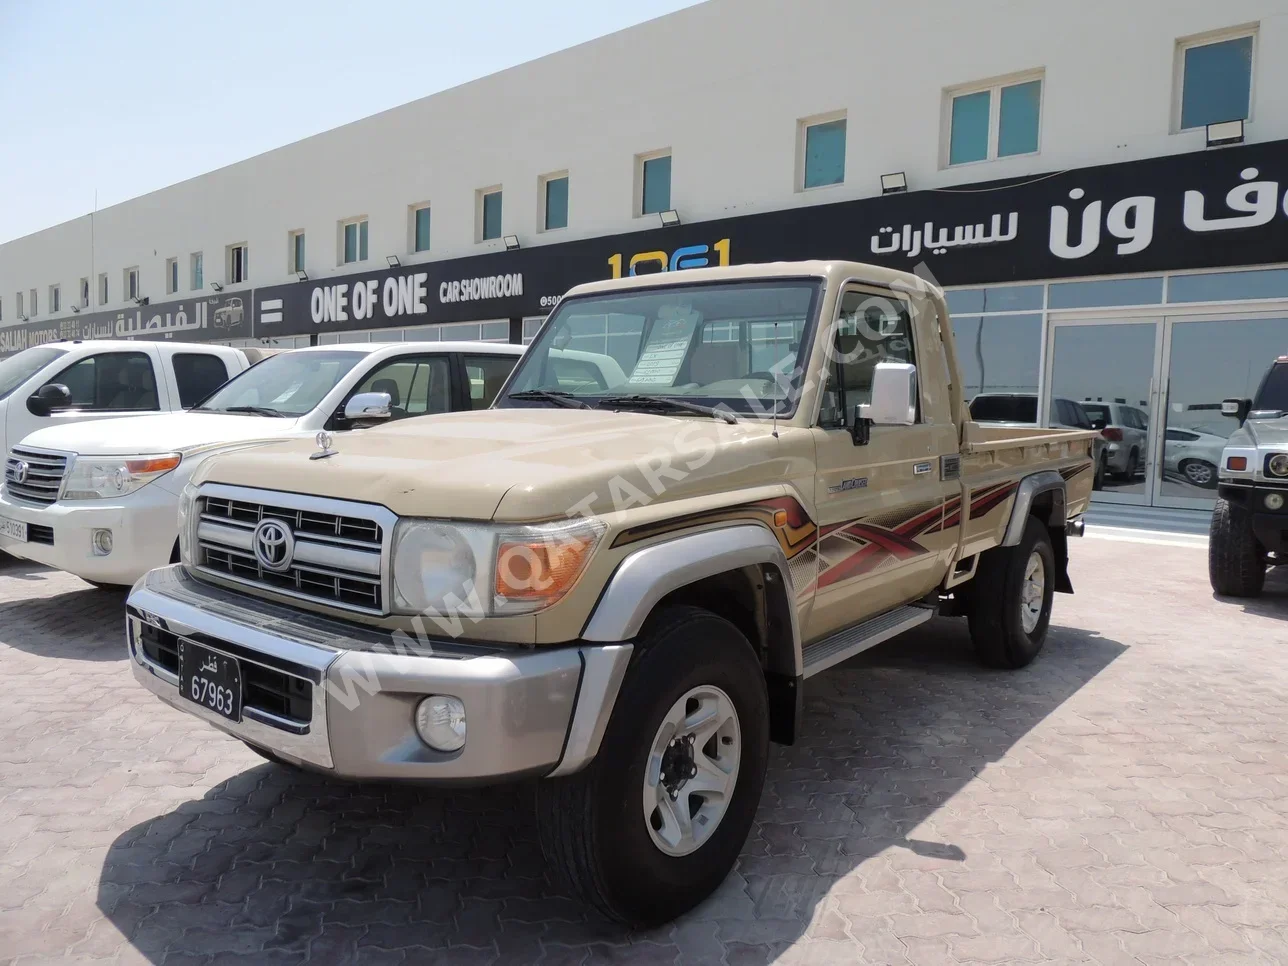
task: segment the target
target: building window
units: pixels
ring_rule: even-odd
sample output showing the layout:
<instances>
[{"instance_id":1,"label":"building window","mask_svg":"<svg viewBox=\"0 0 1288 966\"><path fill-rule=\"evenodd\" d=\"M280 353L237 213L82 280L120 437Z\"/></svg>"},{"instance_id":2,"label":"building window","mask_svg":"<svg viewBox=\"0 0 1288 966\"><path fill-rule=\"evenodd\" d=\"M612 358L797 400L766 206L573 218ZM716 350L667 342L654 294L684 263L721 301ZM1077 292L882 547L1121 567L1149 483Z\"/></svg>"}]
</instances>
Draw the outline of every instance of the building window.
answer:
<instances>
[{"instance_id":1,"label":"building window","mask_svg":"<svg viewBox=\"0 0 1288 966\"><path fill-rule=\"evenodd\" d=\"M165 263L165 288L166 294L173 294L177 292L179 287L179 279L178 262L177 258L168 258Z\"/></svg>"},{"instance_id":2,"label":"building window","mask_svg":"<svg viewBox=\"0 0 1288 966\"><path fill-rule=\"evenodd\" d=\"M305 270L305 232L301 230L288 233L288 258L289 272L294 273Z\"/></svg>"},{"instance_id":3,"label":"building window","mask_svg":"<svg viewBox=\"0 0 1288 966\"><path fill-rule=\"evenodd\" d=\"M126 299L133 299L139 296L139 272L137 267L128 268L123 271L123 289Z\"/></svg>"},{"instance_id":4,"label":"building window","mask_svg":"<svg viewBox=\"0 0 1288 966\"><path fill-rule=\"evenodd\" d=\"M227 247L226 252L226 274L227 284L236 284L244 282L248 279L248 246L244 243L238 243Z\"/></svg>"},{"instance_id":5,"label":"building window","mask_svg":"<svg viewBox=\"0 0 1288 966\"><path fill-rule=\"evenodd\" d=\"M37 290L33 288L29 291L30 313L33 317L39 313L38 306Z\"/></svg>"},{"instance_id":6,"label":"building window","mask_svg":"<svg viewBox=\"0 0 1288 966\"><path fill-rule=\"evenodd\" d=\"M798 125L798 187L804 189L839 184L844 181L845 169L847 123L844 112L802 120Z\"/></svg>"},{"instance_id":7,"label":"building window","mask_svg":"<svg viewBox=\"0 0 1288 966\"><path fill-rule=\"evenodd\" d=\"M547 231L567 228L568 222L569 179L566 171L542 177L541 195L543 209L542 220L542 230Z\"/></svg>"},{"instance_id":8,"label":"building window","mask_svg":"<svg viewBox=\"0 0 1288 966\"><path fill-rule=\"evenodd\" d=\"M49 312L56 313L61 310L61 295L60 286L56 284L49 287Z\"/></svg>"},{"instance_id":9,"label":"building window","mask_svg":"<svg viewBox=\"0 0 1288 966\"><path fill-rule=\"evenodd\" d=\"M81 308L88 308L90 300L90 281L89 277L82 277L79 282L78 290L79 294L78 305Z\"/></svg>"},{"instance_id":10,"label":"building window","mask_svg":"<svg viewBox=\"0 0 1288 966\"><path fill-rule=\"evenodd\" d=\"M476 215L478 226L477 234L479 242L500 238L502 231L502 192L499 186L491 188L483 189L477 192L477 210Z\"/></svg>"},{"instance_id":11,"label":"building window","mask_svg":"<svg viewBox=\"0 0 1288 966\"><path fill-rule=\"evenodd\" d=\"M1181 130L1203 127L1211 123L1250 118L1252 66L1255 38L1255 30L1245 29L1183 40L1178 45L1179 103L1179 126Z\"/></svg>"},{"instance_id":12,"label":"building window","mask_svg":"<svg viewBox=\"0 0 1288 966\"><path fill-rule=\"evenodd\" d=\"M1039 150L1041 105L1043 81L1042 76L1024 75L980 88L952 91L947 98L948 108L947 165L954 165L1034 153Z\"/></svg>"},{"instance_id":13,"label":"building window","mask_svg":"<svg viewBox=\"0 0 1288 966\"><path fill-rule=\"evenodd\" d=\"M101 273L98 277L99 305L106 305L109 300L109 290L108 277L106 273Z\"/></svg>"},{"instance_id":14,"label":"building window","mask_svg":"<svg viewBox=\"0 0 1288 966\"><path fill-rule=\"evenodd\" d=\"M3 321L3 302L1 297L0 300L0 321Z\"/></svg>"},{"instance_id":15,"label":"building window","mask_svg":"<svg viewBox=\"0 0 1288 966\"><path fill-rule=\"evenodd\" d=\"M640 215L654 214L671 209L671 190L672 158L669 150L648 155L637 156L637 166L640 204L638 208Z\"/></svg>"},{"instance_id":16,"label":"building window","mask_svg":"<svg viewBox=\"0 0 1288 966\"><path fill-rule=\"evenodd\" d=\"M17 316L21 319L25 315L24 304L24 298L23 293L20 291L15 293L15 300Z\"/></svg>"},{"instance_id":17,"label":"building window","mask_svg":"<svg viewBox=\"0 0 1288 966\"><path fill-rule=\"evenodd\" d=\"M190 255L190 288L193 290L200 290L204 287L203 256L203 252L197 252Z\"/></svg>"},{"instance_id":18,"label":"building window","mask_svg":"<svg viewBox=\"0 0 1288 966\"><path fill-rule=\"evenodd\" d=\"M341 264L348 264L368 260L368 222L366 218L357 218L341 223Z\"/></svg>"},{"instance_id":19,"label":"building window","mask_svg":"<svg viewBox=\"0 0 1288 966\"><path fill-rule=\"evenodd\" d=\"M410 223L411 245L409 246L413 252L421 252L430 250L431 238L431 210L429 204L411 206Z\"/></svg>"}]
</instances>

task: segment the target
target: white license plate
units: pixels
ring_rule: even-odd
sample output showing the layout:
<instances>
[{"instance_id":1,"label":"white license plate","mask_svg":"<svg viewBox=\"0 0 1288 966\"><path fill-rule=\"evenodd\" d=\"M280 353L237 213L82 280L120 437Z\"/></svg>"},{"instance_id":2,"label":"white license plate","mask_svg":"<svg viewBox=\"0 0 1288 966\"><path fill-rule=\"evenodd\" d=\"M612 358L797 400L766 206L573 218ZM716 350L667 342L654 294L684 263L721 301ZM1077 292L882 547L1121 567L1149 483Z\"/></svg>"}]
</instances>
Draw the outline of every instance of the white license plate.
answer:
<instances>
[{"instance_id":1,"label":"white license plate","mask_svg":"<svg viewBox=\"0 0 1288 966\"><path fill-rule=\"evenodd\" d=\"M27 542L27 523L6 518L0 516L0 534L14 539L21 542Z\"/></svg>"}]
</instances>

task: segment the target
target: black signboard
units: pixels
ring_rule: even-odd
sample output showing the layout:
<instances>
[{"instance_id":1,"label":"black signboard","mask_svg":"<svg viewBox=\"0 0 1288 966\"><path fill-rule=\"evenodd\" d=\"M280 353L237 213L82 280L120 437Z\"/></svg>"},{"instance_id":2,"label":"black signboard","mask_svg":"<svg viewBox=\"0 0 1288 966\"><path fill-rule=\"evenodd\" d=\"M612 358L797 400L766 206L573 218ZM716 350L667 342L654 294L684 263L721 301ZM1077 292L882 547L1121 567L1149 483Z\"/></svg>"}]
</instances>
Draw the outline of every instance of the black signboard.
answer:
<instances>
[{"instance_id":1,"label":"black signboard","mask_svg":"<svg viewBox=\"0 0 1288 966\"><path fill-rule=\"evenodd\" d=\"M0 328L0 355L10 354L29 347L57 340L141 339L192 341L226 341L251 337L251 290L228 294L195 295L161 303L140 305L108 312L82 312L58 319L31 322Z\"/></svg>"},{"instance_id":2,"label":"black signboard","mask_svg":"<svg viewBox=\"0 0 1288 966\"><path fill-rule=\"evenodd\" d=\"M0 353L53 338L126 337L222 340L252 335L257 338L546 314L570 287L592 280L713 265L807 259L844 259L914 270L946 286L1288 262L1288 140L1071 170L1006 181L888 195L840 203L808 206L624 234L259 288L239 293L0 329Z\"/></svg>"},{"instance_id":3,"label":"black signboard","mask_svg":"<svg viewBox=\"0 0 1288 966\"><path fill-rule=\"evenodd\" d=\"M501 253L495 253L255 290L257 337L545 314L570 287L583 282L625 275L725 264L816 258L856 260L908 270L922 267L942 286L1288 262L1288 140L1080 169L1009 181L883 196L836 204L810 206Z\"/></svg>"}]
</instances>

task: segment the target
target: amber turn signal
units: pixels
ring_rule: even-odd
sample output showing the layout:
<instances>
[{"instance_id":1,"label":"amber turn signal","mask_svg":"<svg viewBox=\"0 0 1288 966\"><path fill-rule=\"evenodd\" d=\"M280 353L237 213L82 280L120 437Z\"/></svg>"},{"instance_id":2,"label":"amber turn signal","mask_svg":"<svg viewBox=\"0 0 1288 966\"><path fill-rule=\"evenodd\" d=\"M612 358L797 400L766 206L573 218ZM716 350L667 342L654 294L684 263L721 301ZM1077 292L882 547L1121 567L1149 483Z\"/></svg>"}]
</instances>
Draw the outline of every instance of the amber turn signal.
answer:
<instances>
[{"instance_id":1,"label":"amber turn signal","mask_svg":"<svg viewBox=\"0 0 1288 966\"><path fill-rule=\"evenodd\" d=\"M167 456L147 459L127 460L125 465L129 474L138 475L167 472L178 466L181 460L180 455Z\"/></svg>"},{"instance_id":2,"label":"amber turn signal","mask_svg":"<svg viewBox=\"0 0 1288 966\"><path fill-rule=\"evenodd\" d=\"M587 563L595 543L580 536L560 535L547 540L502 542L498 549L494 591L498 596L512 600L555 602L571 589Z\"/></svg>"}]
</instances>

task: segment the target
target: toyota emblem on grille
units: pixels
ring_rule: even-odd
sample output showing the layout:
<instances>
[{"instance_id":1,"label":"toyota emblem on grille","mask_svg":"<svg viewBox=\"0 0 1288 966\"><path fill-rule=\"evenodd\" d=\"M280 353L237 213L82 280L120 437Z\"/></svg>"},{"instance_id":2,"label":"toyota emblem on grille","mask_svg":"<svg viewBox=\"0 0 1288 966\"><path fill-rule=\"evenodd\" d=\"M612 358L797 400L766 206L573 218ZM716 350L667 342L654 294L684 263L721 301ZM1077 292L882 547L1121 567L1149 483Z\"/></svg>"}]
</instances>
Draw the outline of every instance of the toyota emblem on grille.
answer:
<instances>
[{"instance_id":1,"label":"toyota emblem on grille","mask_svg":"<svg viewBox=\"0 0 1288 966\"><path fill-rule=\"evenodd\" d=\"M26 461L19 460L9 466L8 471L8 479L12 482L18 484L23 484L27 482L30 466Z\"/></svg>"},{"instance_id":2,"label":"toyota emblem on grille","mask_svg":"<svg viewBox=\"0 0 1288 966\"><path fill-rule=\"evenodd\" d=\"M295 546L295 541L292 531L285 522L269 519L260 522L254 531L252 540L255 556L261 566L270 571L279 572L287 570L292 564Z\"/></svg>"}]
</instances>

